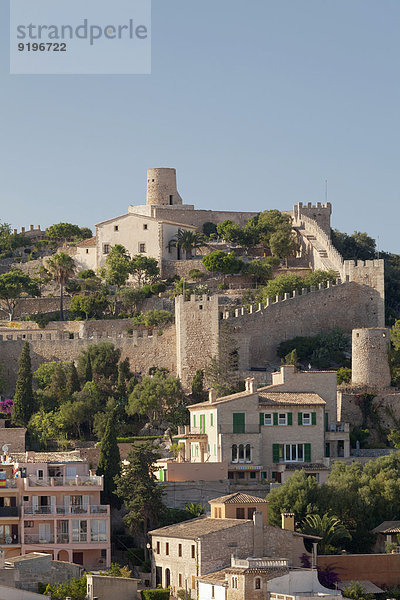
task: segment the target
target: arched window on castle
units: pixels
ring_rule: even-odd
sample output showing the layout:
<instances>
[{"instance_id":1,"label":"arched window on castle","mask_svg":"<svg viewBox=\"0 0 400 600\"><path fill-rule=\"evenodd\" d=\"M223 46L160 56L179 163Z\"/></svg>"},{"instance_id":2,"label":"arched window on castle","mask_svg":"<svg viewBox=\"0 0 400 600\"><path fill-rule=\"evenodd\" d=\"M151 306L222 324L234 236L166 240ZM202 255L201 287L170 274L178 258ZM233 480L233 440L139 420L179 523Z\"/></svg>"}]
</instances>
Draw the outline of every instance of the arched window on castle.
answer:
<instances>
[{"instance_id":1,"label":"arched window on castle","mask_svg":"<svg viewBox=\"0 0 400 600\"><path fill-rule=\"evenodd\" d=\"M251 444L233 444L231 449L232 455L232 463L252 463L251 450Z\"/></svg>"},{"instance_id":2,"label":"arched window on castle","mask_svg":"<svg viewBox=\"0 0 400 600\"><path fill-rule=\"evenodd\" d=\"M232 462L237 462L238 458L238 449L236 444L233 444L232 447Z\"/></svg>"}]
</instances>

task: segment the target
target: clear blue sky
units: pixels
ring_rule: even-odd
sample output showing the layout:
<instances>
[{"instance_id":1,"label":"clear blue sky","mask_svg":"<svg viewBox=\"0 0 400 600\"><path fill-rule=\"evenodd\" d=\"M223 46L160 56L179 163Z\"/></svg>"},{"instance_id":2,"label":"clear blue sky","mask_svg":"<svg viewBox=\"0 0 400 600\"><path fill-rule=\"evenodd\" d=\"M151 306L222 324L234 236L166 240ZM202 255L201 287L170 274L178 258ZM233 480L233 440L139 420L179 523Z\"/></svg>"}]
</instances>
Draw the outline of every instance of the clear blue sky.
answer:
<instances>
[{"instance_id":1,"label":"clear blue sky","mask_svg":"<svg viewBox=\"0 0 400 600\"><path fill-rule=\"evenodd\" d=\"M8 1L2 0L0 7L0 219L16 226L70 221L90 226L104 219L125 213L129 204L145 203L146 168L164 166L177 168L179 189L184 201L203 208L244 210L287 209L299 201L324 201L326 178L329 183L329 199L333 204L333 225L343 231L363 230L380 239L380 248L400 253L398 238L400 194L399 178L400 112L400 0L153 0L153 53L152 76L9 76Z\"/></svg>"}]
</instances>

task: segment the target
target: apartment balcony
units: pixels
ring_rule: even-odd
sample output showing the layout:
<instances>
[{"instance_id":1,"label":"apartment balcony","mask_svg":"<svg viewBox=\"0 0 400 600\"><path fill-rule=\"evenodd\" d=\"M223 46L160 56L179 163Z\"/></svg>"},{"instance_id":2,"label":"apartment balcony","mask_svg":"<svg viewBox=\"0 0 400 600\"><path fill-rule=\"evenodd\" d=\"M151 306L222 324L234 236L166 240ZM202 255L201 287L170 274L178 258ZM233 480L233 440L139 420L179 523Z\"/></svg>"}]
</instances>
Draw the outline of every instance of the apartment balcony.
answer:
<instances>
[{"instance_id":1,"label":"apartment balcony","mask_svg":"<svg viewBox=\"0 0 400 600\"><path fill-rule=\"evenodd\" d=\"M21 543L20 536L14 535L16 536L4 536L0 537L0 546L9 546L20 545Z\"/></svg>"},{"instance_id":2,"label":"apartment balcony","mask_svg":"<svg viewBox=\"0 0 400 600\"><path fill-rule=\"evenodd\" d=\"M13 478L14 479L10 479L2 480L0 488L0 492L6 488L10 489L17 488L17 479Z\"/></svg>"},{"instance_id":3,"label":"apartment balcony","mask_svg":"<svg viewBox=\"0 0 400 600\"><path fill-rule=\"evenodd\" d=\"M78 544L101 544L108 543L107 534L100 534L93 536L89 533L85 535L84 534L76 535L71 535L67 533L58 533L55 535L52 533L45 535L40 535L39 533L31 534L24 533L24 545L34 545L41 544L45 545L54 544L73 544L74 546Z\"/></svg>"},{"instance_id":4,"label":"apartment balcony","mask_svg":"<svg viewBox=\"0 0 400 600\"><path fill-rule=\"evenodd\" d=\"M327 431L325 433L325 442L344 440L349 438L350 427L349 423L338 423L334 424L329 424Z\"/></svg>"},{"instance_id":5,"label":"apartment balcony","mask_svg":"<svg viewBox=\"0 0 400 600\"><path fill-rule=\"evenodd\" d=\"M89 505L85 506L81 505L72 505L66 506L62 505L58 506L57 505L49 506L41 506L25 505L22 509L22 517L27 516L32 517L37 516L41 517L46 516L51 516L55 517L60 516L71 516L76 515L80 516L84 515L88 516L93 515L99 516L100 515L109 516L110 512L110 508L109 505Z\"/></svg>"},{"instance_id":6,"label":"apartment balcony","mask_svg":"<svg viewBox=\"0 0 400 600\"><path fill-rule=\"evenodd\" d=\"M53 534L42 536L39 534L29 534L25 533L24 536L24 544L44 544L48 545L49 544L53 544L55 541L54 536Z\"/></svg>"},{"instance_id":7,"label":"apartment balcony","mask_svg":"<svg viewBox=\"0 0 400 600\"><path fill-rule=\"evenodd\" d=\"M71 478L63 477L46 477L40 478L31 475L24 479L24 489L41 487L44 488L48 487L52 488L57 487L64 487L70 490L70 488L83 487L98 487L101 491L103 487L103 478L100 476L76 476Z\"/></svg>"},{"instance_id":8,"label":"apartment balcony","mask_svg":"<svg viewBox=\"0 0 400 600\"><path fill-rule=\"evenodd\" d=\"M15 506L2 506L4 507L0 507L0 519L8 517L17 518L19 517L19 507Z\"/></svg>"}]
</instances>

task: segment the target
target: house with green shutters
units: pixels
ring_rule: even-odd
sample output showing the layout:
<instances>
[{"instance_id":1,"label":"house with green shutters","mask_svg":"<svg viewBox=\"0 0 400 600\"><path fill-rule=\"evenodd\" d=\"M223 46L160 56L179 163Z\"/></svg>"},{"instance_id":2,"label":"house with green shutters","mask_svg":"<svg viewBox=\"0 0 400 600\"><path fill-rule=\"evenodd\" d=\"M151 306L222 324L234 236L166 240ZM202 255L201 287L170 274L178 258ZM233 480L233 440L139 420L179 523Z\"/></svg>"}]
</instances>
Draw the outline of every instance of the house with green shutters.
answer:
<instances>
[{"instance_id":1,"label":"house with green shutters","mask_svg":"<svg viewBox=\"0 0 400 600\"><path fill-rule=\"evenodd\" d=\"M340 407L337 402L336 372L332 371L311 371L297 372L293 366L281 366L280 372L273 374L271 385L257 389L252 378L247 378L245 391L217 399L214 389L209 391L209 401L189 406L191 424L179 438L185 449L178 460L185 462L214 464L219 463L227 464L228 479L256 481L265 480L283 482L297 469L304 469L322 482L327 478L332 459L350 456L349 424L340 422Z\"/></svg>"}]
</instances>

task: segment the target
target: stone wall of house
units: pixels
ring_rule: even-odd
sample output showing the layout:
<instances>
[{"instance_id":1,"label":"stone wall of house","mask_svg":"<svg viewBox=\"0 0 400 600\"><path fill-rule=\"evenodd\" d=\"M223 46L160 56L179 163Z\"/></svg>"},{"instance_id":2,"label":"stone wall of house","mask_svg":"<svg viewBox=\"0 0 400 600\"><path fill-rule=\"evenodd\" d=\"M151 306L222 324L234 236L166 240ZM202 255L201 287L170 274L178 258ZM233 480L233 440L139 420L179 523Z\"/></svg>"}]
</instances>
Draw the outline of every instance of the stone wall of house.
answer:
<instances>
[{"instance_id":1,"label":"stone wall of house","mask_svg":"<svg viewBox=\"0 0 400 600\"><path fill-rule=\"evenodd\" d=\"M190 260L166 260L162 261L162 277L167 279L176 275L182 278L189 279L189 272L193 269L198 269L206 274L207 272L203 264L201 259L196 259L194 258Z\"/></svg>"},{"instance_id":2,"label":"stone wall of house","mask_svg":"<svg viewBox=\"0 0 400 600\"><path fill-rule=\"evenodd\" d=\"M364 392L371 393L367 388L344 388L339 389L338 400L339 408L341 411L341 421L348 422L354 427L372 428L374 421L370 419L378 419L380 424L384 429L389 430L397 427L397 423L400 418L400 390L392 388L378 392L371 402L371 407L375 410L367 409L368 416L366 418L362 408L362 395Z\"/></svg>"},{"instance_id":3,"label":"stone wall of house","mask_svg":"<svg viewBox=\"0 0 400 600\"><path fill-rule=\"evenodd\" d=\"M12 560L14 568L8 569L0 569L0 584L9 586L26 591L37 592L39 583L48 583L52 584L59 583L64 583L74 578L79 578L83 570L81 566L71 563L59 561L54 561L49 554L35 554L35 556L23 557L17 557Z\"/></svg>"}]
</instances>

